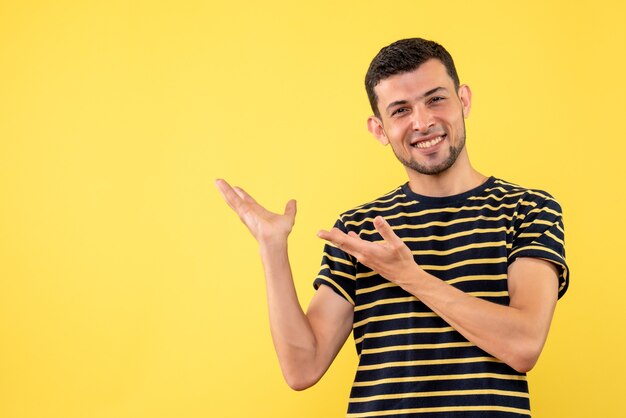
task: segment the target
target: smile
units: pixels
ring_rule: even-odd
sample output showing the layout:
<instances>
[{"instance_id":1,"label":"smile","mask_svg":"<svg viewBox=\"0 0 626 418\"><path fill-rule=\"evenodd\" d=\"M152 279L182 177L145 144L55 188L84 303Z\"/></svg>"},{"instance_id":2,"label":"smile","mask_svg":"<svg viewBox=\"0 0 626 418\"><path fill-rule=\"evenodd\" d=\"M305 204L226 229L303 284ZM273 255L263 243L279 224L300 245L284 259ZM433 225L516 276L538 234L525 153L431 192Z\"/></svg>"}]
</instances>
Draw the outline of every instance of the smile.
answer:
<instances>
[{"instance_id":1,"label":"smile","mask_svg":"<svg viewBox=\"0 0 626 418\"><path fill-rule=\"evenodd\" d=\"M412 147L423 149L429 148L434 146L441 142L445 138L445 134L434 138L430 140L421 141L411 145L414 146Z\"/></svg>"}]
</instances>

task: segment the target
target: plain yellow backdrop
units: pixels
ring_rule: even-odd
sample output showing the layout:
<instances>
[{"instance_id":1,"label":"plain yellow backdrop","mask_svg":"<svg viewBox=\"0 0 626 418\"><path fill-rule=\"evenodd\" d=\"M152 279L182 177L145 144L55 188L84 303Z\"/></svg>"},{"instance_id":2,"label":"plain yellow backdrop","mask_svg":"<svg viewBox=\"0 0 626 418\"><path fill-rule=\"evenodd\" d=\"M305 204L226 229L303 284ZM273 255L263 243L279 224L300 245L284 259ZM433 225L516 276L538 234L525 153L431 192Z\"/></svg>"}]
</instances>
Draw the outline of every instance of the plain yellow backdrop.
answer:
<instances>
[{"instance_id":1,"label":"plain yellow backdrop","mask_svg":"<svg viewBox=\"0 0 626 418\"><path fill-rule=\"evenodd\" d=\"M0 416L4 418L71 418L336 417L344 415L357 357L351 340L318 386L301 393L290 391L282 380L268 330L263 277L255 243L218 195L212 180L220 176L247 189L268 207L279 211L290 197L298 199L299 213L289 246L302 305L307 306L323 248L314 232L329 227L340 212L376 197L406 180L400 164L365 131L369 111L362 78L371 59L381 47L399 38L419 36L438 40L454 55L461 79L474 89L473 111L467 125L469 154L478 170L522 185L549 190L564 206L571 288L559 304L544 354L529 376L534 417L613 417L623 413L626 330L623 269L626 203L624 197L626 7L620 1L416 1L410 2L356 1L60 1L0 2Z\"/></svg>"}]
</instances>

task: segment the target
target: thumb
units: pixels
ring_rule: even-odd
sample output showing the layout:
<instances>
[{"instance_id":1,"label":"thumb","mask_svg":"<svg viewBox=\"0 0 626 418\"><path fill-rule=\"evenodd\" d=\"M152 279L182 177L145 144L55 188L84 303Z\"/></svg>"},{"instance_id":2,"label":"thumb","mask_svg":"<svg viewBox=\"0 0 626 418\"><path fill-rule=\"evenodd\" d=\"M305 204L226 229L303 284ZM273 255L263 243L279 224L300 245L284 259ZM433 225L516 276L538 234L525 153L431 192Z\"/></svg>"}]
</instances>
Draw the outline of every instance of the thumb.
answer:
<instances>
[{"instance_id":1,"label":"thumb","mask_svg":"<svg viewBox=\"0 0 626 418\"><path fill-rule=\"evenodd\" d=\"M292 199L287 202L287 203L285 207L284 215L286 215L294 219L297 211L297 205L296 200Z\"/></svg>"},{"instance_id":2,"label":"thumb","mask_svg":"<svg viewBox=\"0 0 626 418\"><path fill-rule=\"evenodd\" d=\"M381 236L386 242L393 243L401 242L401 240L395 233L392 228L386 220L381 216L377 216L374 220L374 226Z\"/></svg>"}]
</instances>

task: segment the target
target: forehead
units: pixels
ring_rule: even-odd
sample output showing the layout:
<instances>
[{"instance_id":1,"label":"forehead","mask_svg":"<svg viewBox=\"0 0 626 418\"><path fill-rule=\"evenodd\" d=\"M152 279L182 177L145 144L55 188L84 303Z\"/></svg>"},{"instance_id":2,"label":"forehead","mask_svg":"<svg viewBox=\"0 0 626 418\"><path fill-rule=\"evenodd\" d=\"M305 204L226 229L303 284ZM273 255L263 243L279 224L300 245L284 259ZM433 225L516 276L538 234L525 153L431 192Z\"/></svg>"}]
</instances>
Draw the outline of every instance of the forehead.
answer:
<instances>
[{"instance_id":1,"label":"forehead","mask_svg":"<svg viewBox=\"0 0 626 418\"><path fill-rule=\"evenodd\" d=\"M389 103L400 100L410 100L420 96L433 89L439 87L443 87L454 93L454 83L451 77L449 76L443 63L436 59L430 59L411 72L397 74L382 80L376 85L374 89L378 99L379 108L384 108Z\"/></svg>"}]
</instances>

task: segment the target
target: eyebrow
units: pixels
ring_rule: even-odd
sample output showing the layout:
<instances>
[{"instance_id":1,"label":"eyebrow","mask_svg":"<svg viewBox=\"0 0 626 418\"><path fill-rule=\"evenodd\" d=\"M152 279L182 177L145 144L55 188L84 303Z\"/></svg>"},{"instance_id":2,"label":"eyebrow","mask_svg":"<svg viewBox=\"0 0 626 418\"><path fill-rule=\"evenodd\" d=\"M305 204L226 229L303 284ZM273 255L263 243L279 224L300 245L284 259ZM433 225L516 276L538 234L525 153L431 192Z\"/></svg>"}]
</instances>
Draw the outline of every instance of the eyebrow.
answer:
<instances>
[{"instance_id":1,"label":"eyebrow","mask_svg":"<svg viewBox=\"0 0 626 418\"><path fill-rule=\"evenodd\" d=\"M421 99L429 96L441 90L447 90L445 87L441 86L429 90L419 97L419 99ZM406 100L400 100L392 102L385 108L388 113L390 109L396 106L403 105L407 104L409 102Z\"/></svg>"}]
</instances>

